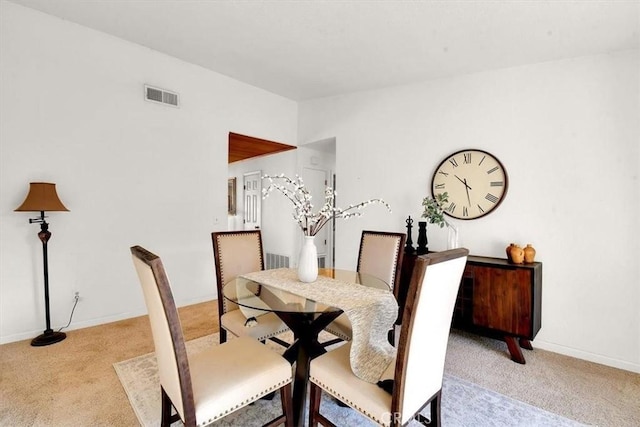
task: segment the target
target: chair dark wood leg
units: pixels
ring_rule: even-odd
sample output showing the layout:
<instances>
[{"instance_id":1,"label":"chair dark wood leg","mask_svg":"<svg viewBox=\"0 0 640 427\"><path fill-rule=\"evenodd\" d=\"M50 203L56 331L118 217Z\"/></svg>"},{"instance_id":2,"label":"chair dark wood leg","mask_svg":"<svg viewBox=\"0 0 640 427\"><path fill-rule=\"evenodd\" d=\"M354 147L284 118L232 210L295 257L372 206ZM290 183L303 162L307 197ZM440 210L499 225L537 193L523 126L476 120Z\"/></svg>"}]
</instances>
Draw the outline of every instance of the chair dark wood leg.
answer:
<instances>
[{"instance_id":1,"label":"chair dark wood leg","mask_svg":"<svg viewBox=\"0 0 640 427\"><path fill-rule=\"evenodd\" d=\"M315 384L311 382L310 385L310 395L309 410L308 421L309 427L315 427L319 424L324 427L338 427L320 413L321 398L322 394L322 389Z\"/></svg>"},{"instance_id":2,"label":"chair dark wood leg","mask_svg":"<svg viewBox=\"0 0 640 427\"><path fill-rule=\"evenodd\" d=\"M441 391L438 391L434 396L430 402L430 420L420 413L419 413L413 418L424 426L434 426L441 427L441 407L440 403L441 397Z\"/></svg>"},{"instance_id":3,"label":"chair dark wood leg","mask_svg":"<svg viewBox=\"0 0 640 427\"><path fill-rule=\"evenodd\" d=\"M431 420L429 425L439 427L441 426L441 391L439 391L434 397L430 403Z\"/></svg>"},{"instance_id":4,"label":"chair dark wood leg","mask_svg":"<svg viewBox=\"0 0 640 427\"><path fill-rule=\"evenodd\" d=\"M317 426L317 416L315 415L319 413L322 391L315 383L310 383L309 421L309 427L313 427Z\"/></svg>"},{"instance_id":5,"label":"chair dark wood leg","mask_svg":"<svg viewBox=\"0 0 640 427\"><path fill-rule=\"evenodd\" d=\"M181 419L177 411L175 414L171 415L173 407L171 400L162 387L161 388L161 427L170 427L172 423L173 423Z\"/></svg>"},{"instance_id":6,"label":"chair dark wood leg","mask_svg":"<svg viewBox=\"0 0 640 427\"><path fill-rule=\"evenodd\" d=\"M294 417L293 415L292 398L292 383L290 383L285 386L281 388L281 393L282 409L285 416L286 417L285 422L285 427L294 427L293 421Z\"/></svg>"},{"instance_id":7,"label":"chair dark wood leg","mask_svg":"<svg viewBox=\"0 0 640 427\"><path fill-rule=\"evenodd\" d=\"M282 409L282 414L267 423L262 425L262 427L274 427L279 426L283 424L287 427L294 427L294 420L292 404L292 383L290 383L280 388L281 403Z\"/></svg>"},{"instance_id":8,"label":"chair dark wood leg","mask_svg":"<svg viewBox=\"0 0 640 427\"><path fill-rule=\"evenodd\" d=\"M169 397L166 393L162 387L161 388L161 427L170 427L174 423L181 420L180 416L177 412L172 415L173 405Z\"/></svg>"},{"instance_id":9,"label":"chair dark wood leg","mask_svg":"<svg viewBox=\"0 0 640 427\"><path fill-rule=\"evenodd\" d=\"M161 386L161 403L162 407L161 412L161 427L169 427L171 422L170 420L171 416L171 402L168 396Z\"/></svg>"},{"instance_id":10,"label":"chair dark wood leg","mask_svg":"<svg viewBox=\"0 0 640 427\"><path fill-rule=\"evenodd\" d=\"M225 329L221 328L219 330L219 343L222 344L226 342L227 340L227 332Z\"/></svg>"}]
</instances>

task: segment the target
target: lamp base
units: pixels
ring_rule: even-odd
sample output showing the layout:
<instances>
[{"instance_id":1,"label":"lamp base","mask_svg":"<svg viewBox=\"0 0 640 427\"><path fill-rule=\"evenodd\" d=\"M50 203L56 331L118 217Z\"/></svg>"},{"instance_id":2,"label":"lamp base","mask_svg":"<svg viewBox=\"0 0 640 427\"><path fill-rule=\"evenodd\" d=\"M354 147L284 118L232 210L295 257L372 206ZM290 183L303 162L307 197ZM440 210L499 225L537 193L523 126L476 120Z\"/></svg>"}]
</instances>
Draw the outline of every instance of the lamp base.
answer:
<instances>
[{"instance_id":1,"label":"lamp base","mask_svg":"<svg viewBox=\"0 0 640 427\"><path fill-rule=\"evenodd\" d=\"M46 331L44 333L34 338L31 342L31 346L45 346L53 344L61 341L66 338L66 334L62 332Z\"/></svg>"}]
</instances>

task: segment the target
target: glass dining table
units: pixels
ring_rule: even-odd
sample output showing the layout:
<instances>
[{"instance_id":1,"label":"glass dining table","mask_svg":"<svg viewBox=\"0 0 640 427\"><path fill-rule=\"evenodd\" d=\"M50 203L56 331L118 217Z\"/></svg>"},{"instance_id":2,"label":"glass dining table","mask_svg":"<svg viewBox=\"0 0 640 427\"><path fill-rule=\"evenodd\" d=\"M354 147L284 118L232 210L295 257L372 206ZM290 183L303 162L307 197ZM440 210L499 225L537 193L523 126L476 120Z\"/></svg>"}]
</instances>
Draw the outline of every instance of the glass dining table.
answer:
<instances>
[{"instance_id":1,"label":"glass dining table","mask_svg":"<svg viewBox=\"0 0 640 427\"><path fill-rule=\"evenodd\" d=\"M294 341L285 351L283 355L291 364L296 363L293 390L293 399L294 425L304 425L305 413L305 400L307 393L310 360L326 352L324 345L318 341L318 334L344 311L340 308L320 302L287 290L272 286L259 279L240 276L225 284L223 288L223 297L238 305L248 319L255 317L259 323L260 313L273 312L290 328L294 336ZM374 289L391 292L389 286L385 281L370 275L352 271L333 269L319 269L319 279L329 279ZM300 283L300 287L317 286L321 285L322 280L317 283Z\"/></svg>"}]
</instances>

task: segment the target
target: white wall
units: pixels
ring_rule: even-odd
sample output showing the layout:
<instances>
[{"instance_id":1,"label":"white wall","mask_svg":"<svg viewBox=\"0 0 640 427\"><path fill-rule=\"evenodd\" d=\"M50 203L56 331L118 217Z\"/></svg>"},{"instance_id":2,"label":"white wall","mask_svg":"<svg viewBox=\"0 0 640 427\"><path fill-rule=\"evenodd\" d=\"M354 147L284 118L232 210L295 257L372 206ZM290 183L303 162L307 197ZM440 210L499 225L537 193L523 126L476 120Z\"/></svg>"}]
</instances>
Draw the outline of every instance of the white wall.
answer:
<instances>
[{"instance_id":1,"label":"white wall","mask_svg":"<svg viewBox=\"0 0 640 427\"><path fill-rule=\"evenodd\" d=\"M179 305L215 297L215 287L210 232L227 229L227 147L229 130L294 144L297 136L297 103L154 51L11 3L2 1L0 19L0 328L0 342L31 338L44 330L42 254L37 225L28 224L29 214L12 212L25 198L30 181L55 181L60 197L71 212L49 214L51 237L49 252L52 327L57 328L68 322L75 290L82 296L70 329L138 315L146 312L128 248L138 243L162 256L173 283L174 295ZM144 83L179 92L182 105L178 109L143 101Z\"/></svg>"},{"instance_id":2,"label":"white wall","mask_svg":"<svg viewBox=\"0 0 640 427\"><path fill-rule=\"evenodd\" d=\"M360 231L365 227L404 231L406 216L420 217L422 198L430 194L431 177L437 164L450 153L467 147L485 149L500 158L509 173L510 185L505 202L489 216L473 221L457 221L463 245L476 255L504 257L507 243L533 244L543 265L542 328L534 342L535 346L634 371L640 372L640 269L638 263L640 227L639 146L639 81L640 69L637 51L551 62L431 81L421 84L302 102L299 114L300 142L335 137L337 142L337 173L342 200L354 202L379 195L391 203L393 215L371 206L360 221L337 224L337 266L350 266L355 262ZM446 247L446 232L437 228L429 228L430 249L440 250Z\"/></svg>"}]
</instances>

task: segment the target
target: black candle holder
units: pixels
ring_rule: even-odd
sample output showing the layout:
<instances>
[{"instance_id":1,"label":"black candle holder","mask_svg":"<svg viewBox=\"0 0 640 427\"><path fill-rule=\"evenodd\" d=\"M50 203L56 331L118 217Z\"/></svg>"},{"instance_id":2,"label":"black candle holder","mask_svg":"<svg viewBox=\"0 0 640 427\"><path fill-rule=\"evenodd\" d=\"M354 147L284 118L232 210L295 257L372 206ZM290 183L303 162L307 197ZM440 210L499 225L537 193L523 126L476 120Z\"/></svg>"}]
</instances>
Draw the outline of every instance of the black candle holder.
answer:
<instances>
[{"instance_id":1,"label":"black candle holder","mask_svg":"<svg viewBox=\"0 0 640 427\"><path fill-rule=\"evenodd\" d=\"M417 243L418 243L417 254L419 255L428 253L428 244L427 233L426 229L427 223L426 221L420 221L419 224L418 236Z\"/></svg>"},{"instance_id":2,"label":"black candle holder","mask_svg":"<svg viewBox=\"0 0 640 427\"><path fill-rule=\"evenodd\" d=\"M405 253L409 253L411 254L415 252L415 250L413 246L412 235L412 228L413 220L409 215L406 221L407 235L407 237L405 247L404 249Z\"/></svg>"}]
</instances>

